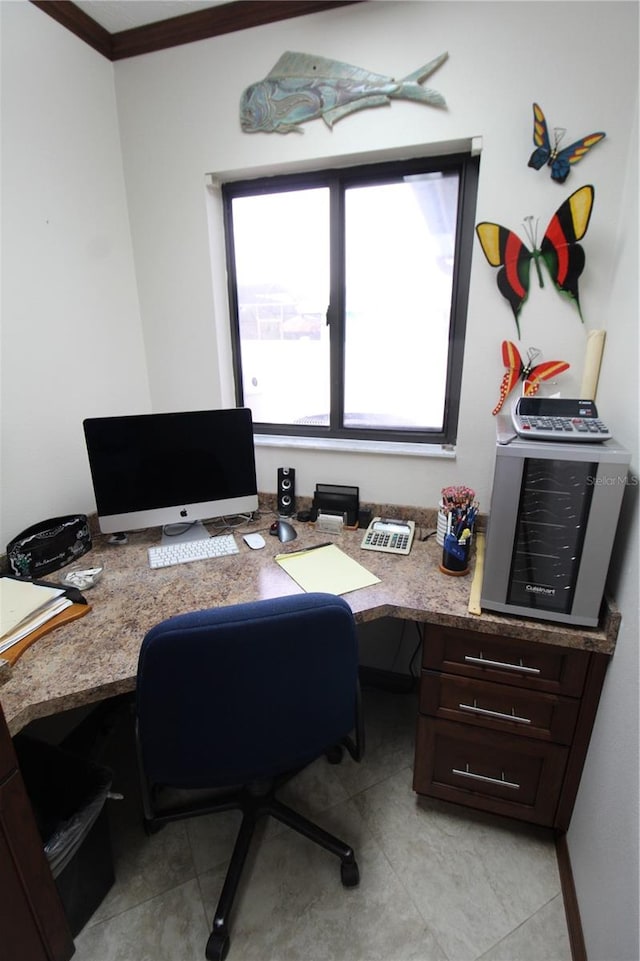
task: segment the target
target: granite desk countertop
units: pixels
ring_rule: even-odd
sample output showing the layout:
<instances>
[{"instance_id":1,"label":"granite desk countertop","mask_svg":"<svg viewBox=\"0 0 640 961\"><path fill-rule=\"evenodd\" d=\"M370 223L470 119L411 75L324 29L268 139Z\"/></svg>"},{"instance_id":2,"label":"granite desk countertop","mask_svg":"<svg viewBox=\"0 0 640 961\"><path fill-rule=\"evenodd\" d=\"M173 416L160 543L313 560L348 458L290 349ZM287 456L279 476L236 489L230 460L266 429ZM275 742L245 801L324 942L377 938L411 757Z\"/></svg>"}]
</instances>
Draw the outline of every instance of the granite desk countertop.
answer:
<instances>
[{"instance_id":1,"label":"granite desk countertop","mask_svg":"<svg viewBox=\"0 0 640 961\"><path fill-rule=\"evenodd\" d=\"M11 735L35 719L134 690L140 643L146 631L165 618L192 610L298 593L302 590L274 560L276 554L331 540L381 579L379 584L344 595L359 623L389 616L611 655L614 651L620 616L616 610L606 605L601 628L579 628L490 613L469 614L468 606L473 570L473 555L470 576L450 577L440 572L441 550L434 537L422 542L417 531L410 556L398 556L359 549L363 531L344 531L336 536L315 531L314 525L294 522L299 537L284 545L268 534L269 518L237 530L238 555L153 570L148 567L147 548L158 541L158 531L133 533L125 546L111 546L101 534L95 537L92 549L73 568L105 567L100 581L85 595L92 608L91 613L44 636L23 654L0 689L0 699ZM241 535L249 530L263 531L266 547L256 551L246 547ZM49 579L64 577L65 568Z\"/></svg>"}]
</instances>

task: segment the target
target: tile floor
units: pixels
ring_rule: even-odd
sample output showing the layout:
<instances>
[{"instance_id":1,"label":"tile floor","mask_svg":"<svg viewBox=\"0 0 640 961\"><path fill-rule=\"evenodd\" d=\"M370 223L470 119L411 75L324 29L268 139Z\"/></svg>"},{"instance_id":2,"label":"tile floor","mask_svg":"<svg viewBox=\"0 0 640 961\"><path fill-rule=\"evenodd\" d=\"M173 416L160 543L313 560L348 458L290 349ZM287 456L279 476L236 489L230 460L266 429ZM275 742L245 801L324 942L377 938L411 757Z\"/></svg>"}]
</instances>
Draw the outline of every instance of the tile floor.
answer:
<instances>
[{"instance_id":1,"label":"tile floor","mask_svg":"<svg viewBox=\"0 0 640 961\"><path fill-rule=\"evenodd\" d=\"M567 961L571 959L554 846L547 832L414 795L411 786L416 697L370 689L364 691L367 749L361 765L347 757L336 767L321 759L287 785L282 797L355 846L361 878L358 888L342 888L337 859L286 828L269 821L252 850L232 919L230 961L505 961ZM236 811L173 823L149 839L141 827L129 711L124 707L102 758L115 770L113 789L125 793L124 801L108 800L116 883L76 941L75 961L203 961L209 926L240 816Z\"/></svg>"}]
</instances>

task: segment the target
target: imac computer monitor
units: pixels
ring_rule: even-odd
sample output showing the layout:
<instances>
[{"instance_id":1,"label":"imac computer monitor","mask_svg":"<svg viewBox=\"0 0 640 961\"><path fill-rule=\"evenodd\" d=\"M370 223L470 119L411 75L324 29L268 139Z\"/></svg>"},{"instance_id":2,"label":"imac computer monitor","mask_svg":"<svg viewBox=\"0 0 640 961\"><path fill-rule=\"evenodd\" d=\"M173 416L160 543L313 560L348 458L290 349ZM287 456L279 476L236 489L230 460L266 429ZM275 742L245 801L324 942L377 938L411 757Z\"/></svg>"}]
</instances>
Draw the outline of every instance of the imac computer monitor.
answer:
<instances>
[{"instance_id":1,"label":"imac computer monitor","mask_svg":"<svg viewBox=\"0 0 640 961\"><path fill-rule=\"evenodd\" d=\"M151 527L168 527L172 525L194 525L191 536L208 536L206 531L198 522L207 519L252 512L258 508L252 419L250 410L244 407L219 410L89 418L83 424L100 528L103 533L117 533Z\"/></svg>"}]
</instances>

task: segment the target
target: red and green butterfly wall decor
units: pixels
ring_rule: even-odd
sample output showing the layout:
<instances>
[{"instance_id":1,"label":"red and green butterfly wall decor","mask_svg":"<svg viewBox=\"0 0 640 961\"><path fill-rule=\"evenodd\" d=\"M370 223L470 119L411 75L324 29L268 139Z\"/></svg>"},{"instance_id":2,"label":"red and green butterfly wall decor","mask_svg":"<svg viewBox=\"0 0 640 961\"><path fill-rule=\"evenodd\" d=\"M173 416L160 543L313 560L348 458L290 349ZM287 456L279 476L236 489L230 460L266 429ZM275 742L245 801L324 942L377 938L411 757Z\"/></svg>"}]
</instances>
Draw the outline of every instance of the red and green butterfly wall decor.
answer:
<instances>
[{"instance_id":1,"label":"red and green butterfly wall decor","mask_svg":"<svg viewBox=\"0 0 640 961\"><path fill-rule=\"evenodd\" d=\"M557 290L575 303L581 319L582 315L579 298L578 281L585 267L585 253L579 242L586 233L592 211L595 191L593 185L585 185L574 192L561 204L551 219L538 249L537 244L537 224L533 226L533 216L526 216L524 226L532 250L528 249L515 232L496 223L480 222L475 229L487 261L493 267L499 268L496 278L498 289L511 306L520 338L519 318L522 306L528 297L531 260L535 265L540 287L545 287L540 262L543 262Z\"/></svg>"},{"instance_id":2,"label":"red and green butterfly wall decor","mask_svg":"<svg viewBox=\"0 0 640 961\"><path fill-rule=\"evenodd\" d=\"M571 167L582 159L590 149L602 140L607 135L603 132L596 132L582 138L564 149L560 149L561 142L566 132L566 128L553 128L554 142L551 142L544 113L538 104L534 102L533 107L534 118L533 141L536 148L528 160L528 166L538 170L546 164L551 168L551 179L563 185L569 175Z\"/></svg>"},{"instance_id":3,"label":"red and green butterfly wall decor","mask_svg":"<svg viewBox=\"0 0 640 961\"><path fill-rule=\"evenodd\" d=\"M507 369L501 383L499 400L492 413L495 415L499 413L506 399L513 389L519 382L523 382L523 396L532 396L537 392L542 381L546 381L568 369L570 365L566 362L553 360L534 365L540 355L540 351L531 347L527 352L527 360L523 360L515 344L505 340L502 344L502 356L504 365Z\"/></svg>"}]
</instances>

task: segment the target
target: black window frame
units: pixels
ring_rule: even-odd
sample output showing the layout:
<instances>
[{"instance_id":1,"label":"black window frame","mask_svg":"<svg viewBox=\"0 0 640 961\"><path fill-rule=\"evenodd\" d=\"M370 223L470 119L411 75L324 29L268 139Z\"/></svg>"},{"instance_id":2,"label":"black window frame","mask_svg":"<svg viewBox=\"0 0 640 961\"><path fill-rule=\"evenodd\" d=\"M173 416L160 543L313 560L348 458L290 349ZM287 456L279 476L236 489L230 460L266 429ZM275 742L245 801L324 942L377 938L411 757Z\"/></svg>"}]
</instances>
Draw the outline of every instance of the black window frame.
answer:
<instances>
[{"instance_id":1,"label":"black window frame","mask_svg":"<svg viewBox=\"0 0 640 961\"><path fill-rule=\"evenodd\" d=\"M454 446L457 440L458 426L479 172L479 157L466 152L376 163L224 182L222 192L233 366L236 405L244 406L241 358L241 345L233 237L232 203L235 198L281 191L326 187L330 188L330 302L327 314L330 336L330 425L268 424L254 421L255 434L379 441L403 444L412 443L446 446ZM344 198L347 187L383 184L407 176L458 170L459 183L451 306L451 316L443 424L442 429L343 427L344 404L345 310L344 283ZM428 358L425 358L425 376L428 376Z\"/></svg>"}]
</instances>

